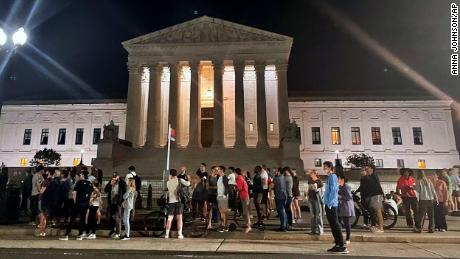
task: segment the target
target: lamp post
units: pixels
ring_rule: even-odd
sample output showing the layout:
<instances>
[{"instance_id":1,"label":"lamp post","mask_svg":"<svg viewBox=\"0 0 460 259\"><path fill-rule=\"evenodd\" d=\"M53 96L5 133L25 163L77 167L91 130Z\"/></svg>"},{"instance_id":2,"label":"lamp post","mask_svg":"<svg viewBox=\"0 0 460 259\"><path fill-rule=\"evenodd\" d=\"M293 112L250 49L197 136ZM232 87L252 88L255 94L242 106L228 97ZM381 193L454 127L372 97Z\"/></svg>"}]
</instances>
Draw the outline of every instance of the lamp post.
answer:
<instances>
[{"instance_id":1,"label":"lamp post","mask_svg":"<svg viewBox=\"0 0 460 259\"><path fill-rule=\"evenodd\" d=\"M0 52L11 53L11 54L4 56L10 56L12 57L14 62L14 54L16 53L16 49L21 46L22 46L27 43L28 36L24 28L22 27L18 28L15 32L10 35L8 35L8 33L5 29L0 27ZM8 78L11 80L15 80L16 78L13 73L8 73Z\"/></svg>"},{"instance_id":2,"label":"lamp post","mask_svg":"<svg viewBox=\"0 0 460 259\"><path fill-rule=\"evenodd\" d=\"M81 155L80 161L79 165L83 165L83 155L85 151L84 149L81 149L80 153Z\"/></svg>"},{"instance_id":3,"label":"lamp post","mask_svg":"<svg viewBox=\"0 0 460 259\"><path fill-rule=\"evenodd\" d=\"M340 151L339 150L335 150L336 158L335 163L336 167L337 165L341 165L341 160L339 159L339 155Z\"/></svg>"}]
</instances>

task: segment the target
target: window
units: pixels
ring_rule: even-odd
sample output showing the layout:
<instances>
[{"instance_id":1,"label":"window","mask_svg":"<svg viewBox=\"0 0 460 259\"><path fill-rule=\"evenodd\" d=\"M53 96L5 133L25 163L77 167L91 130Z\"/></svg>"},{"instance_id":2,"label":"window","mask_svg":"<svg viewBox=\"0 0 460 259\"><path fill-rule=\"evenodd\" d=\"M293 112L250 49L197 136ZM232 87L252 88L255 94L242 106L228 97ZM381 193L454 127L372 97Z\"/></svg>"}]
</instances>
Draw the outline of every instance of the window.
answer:
<instances>
[{"instance_id":1,"label":"window","mask_svg":"<svg viewBox=\"0 0 460 259\"><path fill-rule=\"evenodd\" d=\"M56 144L60 145L64 145L65 144L66 134L66 129L64 128L60 128L62 129L59 129L58 139L58 143Z\"/></svg>"},{"instance_id":2,"label":"window","mask_svg":"<svg viewBox=\"0 0 460 259\"><path fill-rule=\"evenodd\" d=\"M269 130L270 132L274 132L274 123L269 123Z\"/></svg>"},{"instance_id":3,"label":"window","mask_svg":"<svg viewBox=\"0 0 460 259\"><path fill-rule=\"evenodd\" d=\"M32 129L26 129L24 130L23 145L30 145L31 143L31 137Z\"/></svg>"},{"instance_id":4,"label":"window","mask_svg":"<svg viewBox=\"0 0 460 259\"><path fill-rule=\"evenodd\" d=\"M312 127L312 144L321 144L321 138L320 127Z\"/></svg>"},{"instance_id":5,"label":"window","mask_svg":"<svg viewBox=\"0 0 460 259\"><path fill-rule=\"evenodd\" d=\"M40 141L40 145L46 145L48 144L49 130L50 129L42 129L42 131Z\"/></svg>"},{"instance_id":6,"label":"window","mask_svg":"<svg viewBox=\"0 0 460 259\"><path fill-rule=\"evenodd\" d=\"M78 128L76 129L76 133L75 144L77 145L81 145L83 142L83 135L84 129L82 128Z\"/></svg>"},{"instance_id":7,"label":"window","mask_svg":"<svg viewBox=\"0 0 460 259\"><path fill-rule=\"evenodd\" d=\"M98 142L101 138L101 128L94 128L93 133L93 144L97 144Z\"/></svg>"},{"instance_id":8,"label":"window","mask_svg":"<svg viewBox=\"0 0 460 259\"><path fill-rule=\"evenodd\" d=\"M413 132L414 144L417 145L423 145L422 129L419 127L415 127L413 128Z\"/></svg>"},{"instance_id":9,"label":"window","mask_svg":"<svg viewBox=\"0 0 460 259\"><path fill-rule=\"evenodd\" d=\"M372 141L374 145L381 145L381 138L380 127L373 127L371 128L372 136Z\"/></svg>"},{"instance_id":10,"label":"window","mask_svg":"<svg viewBox=\"0 0 460 259\"><path fill-rule=\"evenodd\" d=\"M397 159L397 168L405 168L404 164L404 160L402 159Z\"/></svg>"},{"instance_id":11,"label":"window","mask_svg":"<svg viewBox=\"0 0 460 259\"><path fill-rule=\"evenodd\" d=\"M360 128L358 127L353 127L351 128L352 140L352 144L355 145L361 145L360 130Z\"/></svg>"},{"instance_id":12,"label":"window","mask_svg":"<svg viewBox=\"0 0 460 259\"><path fill-rule=\"evenodd\" d=\"M28 159L26 158L21 158L20 162L20 166L24 167L28 165Z\"/></svg>"},{"instance_id":13,"label":"window","mask_svg":"<svg viewBox=\"0 0 460 259\"><path fill-rule=\"evenodd\" d=\"M317 159L314 160L315 167L322 167L322 159L317 158Z\"/></svg>"},{"instance_id":14,"label":"window","mask_svg":"<svg viewBox=\"0 0 460 259\"><path fill-rule=\"evenodd\" d=\"M426 164L424 159L419 159L418 162L418 168L421 169L426 169Z\"/></svg>"},{"instance_id":15,"label":"window","mask_svg":"<svg viewBox=\"0 0 460 259\"><path fill-rule=\"evenodd\" d=\"M332 127L331 130L331 134L332 144L335 145L340 145L341 143L340 132L340 128L338 127Z\"/></svg>"},{"instance_id":16,"label":"window","mask_svg":"<svg viewBox=\"0 0 460 259\"><path fill-rule=\"evenodd\" d=\"M383 159L376 159L375 162L376 162L375 165L377 168L383 168L384 164L383 166Z\"/></svg>"},{"instance_id":17,"label":"window","mask_svg":"<svg viewBox=\"0 0 460 259\"><path fill-rule=\"evenodd\" d=\"M392 127L392 131L393 143L395 145L402 145L402 140L400 127Z\"/></svg>"},{"instance_id":18,"label":"window","mask_svg":"<svg viewBox=\"0 0 460 259\"><path fill-rule=\"evenodd\" d=\"M249 131L252 132L254 131L254 124L253 123L249 123Z\"/></svg>"}]
</instances>

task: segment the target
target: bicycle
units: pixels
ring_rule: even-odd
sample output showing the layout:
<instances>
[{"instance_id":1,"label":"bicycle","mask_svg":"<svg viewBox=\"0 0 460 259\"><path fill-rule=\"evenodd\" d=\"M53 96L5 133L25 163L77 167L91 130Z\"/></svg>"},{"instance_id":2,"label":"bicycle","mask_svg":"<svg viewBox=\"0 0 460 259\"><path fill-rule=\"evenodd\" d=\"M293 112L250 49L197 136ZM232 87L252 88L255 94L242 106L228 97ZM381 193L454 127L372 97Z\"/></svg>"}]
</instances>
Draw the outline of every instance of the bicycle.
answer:
<instances>
[{"instance_id":1,"label":"bicycle","mask_svg":"<svg viewBox=\"0 0 460 259\"><path fill-rule=\"evenodd\" d=\"M384 202L383 201L383 205L382 212L384 221L383 224L384 229L390 229L396 225L398 217L396 210L390 205ZM350 220L352 222L351 227L355 227L358 223L361 216L368 215L368 222L370 222L370 217L371 213L368 209L363 206L361 202L361 198L354 192L352 192L353 199L354 201L355 217Z\"/></svg>"}]
</instances>

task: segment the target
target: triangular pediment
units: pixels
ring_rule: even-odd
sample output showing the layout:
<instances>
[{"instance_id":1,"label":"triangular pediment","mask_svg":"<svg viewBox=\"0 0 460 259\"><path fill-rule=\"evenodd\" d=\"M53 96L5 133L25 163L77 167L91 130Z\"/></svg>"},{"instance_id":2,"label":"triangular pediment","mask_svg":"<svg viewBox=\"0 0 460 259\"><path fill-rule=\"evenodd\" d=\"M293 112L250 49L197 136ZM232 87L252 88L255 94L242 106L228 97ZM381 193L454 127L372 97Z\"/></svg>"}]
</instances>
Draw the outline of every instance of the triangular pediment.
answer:
<instances>
[{"instance_id":1,"label":"triangular pediment","mask_svg":"<svg viewBox=\"0 0 460 259\"><path fill-rule=\"evenodd\" d=\"M238 42L289 41L293 41L290 37L262 30L234 23L219 19L206 16L204 16L154 32L126 41L122 44L125 46L139 45L162 44L198 43L227 42Z\"/></svg>"}]
</instances>

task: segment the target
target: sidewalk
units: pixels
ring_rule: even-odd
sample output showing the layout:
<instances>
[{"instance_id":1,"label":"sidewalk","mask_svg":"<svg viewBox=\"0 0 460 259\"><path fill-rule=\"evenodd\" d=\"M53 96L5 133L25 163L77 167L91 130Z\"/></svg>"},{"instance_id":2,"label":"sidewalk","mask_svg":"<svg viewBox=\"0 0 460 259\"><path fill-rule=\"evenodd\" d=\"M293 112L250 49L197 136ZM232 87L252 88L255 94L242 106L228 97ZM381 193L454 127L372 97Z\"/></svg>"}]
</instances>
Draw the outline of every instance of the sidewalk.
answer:
<instances>
[{"instance_id":1,"label":"sidewalk","mask_svg":"<svg viewBox=\"0 0 460 259\"><path fill-rule=\"evenodd\" d=\"M405 243L421 243L460 244L460 217L448 217L448 223L449 231L441 233L437 232L430 234L425 231L422 234L414 233L405 226L405 217L399 217L397 225L390 230L386 230L383 234L375 234L363 229L352 229L352 242ZM306 242L313 241L332 242L333 238L326 224L325 234L321 236L313 235L308 234L310 231L309 224L305 223L310 221L306 214L303 223L295 224L292 231L286 232L276 232L275 230L278 226L278 219L274 218L266 221L266 227L265 231L261 231L254 229L248 234L242 233L241 229L231 232L220 233L215 231L208 232L205 238L207 240L237 240L298 241ZM35 233L35 229L31 225L24 224L20 225L14 225L0 226L0 236L4 238L14 237L15 238L26 238L33 237ZM58 229L49 229L47 239L51 239L55 240L64 232L58 233ZM101 230L97 233L99 237L104 238L108 236L108 230ZM139 232L132 230L132 237L140 237ZM73 231L72 235L76 235L76 231Z\"/></svg>"}]
</instances>

